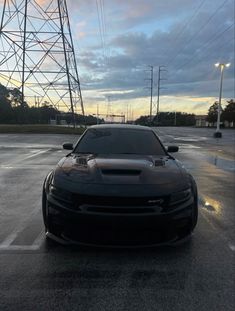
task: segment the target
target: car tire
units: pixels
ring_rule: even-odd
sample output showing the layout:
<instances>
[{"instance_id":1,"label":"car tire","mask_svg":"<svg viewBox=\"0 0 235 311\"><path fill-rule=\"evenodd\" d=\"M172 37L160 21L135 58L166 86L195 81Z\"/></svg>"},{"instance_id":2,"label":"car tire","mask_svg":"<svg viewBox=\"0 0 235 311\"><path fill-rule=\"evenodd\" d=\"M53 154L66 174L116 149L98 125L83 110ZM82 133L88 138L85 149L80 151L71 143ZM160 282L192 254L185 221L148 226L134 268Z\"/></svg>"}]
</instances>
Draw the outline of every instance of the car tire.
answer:
<instances>
[{"instance_id":1,"label":"car tire","mask_svg":"<svg viewBox=\"0 0 235 311\"><path fill-rule=\"evenodd\" d=\"M50 233L56 236L60 237L62 231L62 227L60 225L54 224L53 223L51 220L51 217L49 213L48 207L48 203L46 193L44 189L43 188L42 199L42 208L43 220L45 228L45 233Z\"/></svg>"},{"instance_id":2,"label":"car tire","mask_svg":"<svg viewBox=\"0 0 235 311\"><path fill-rule=\"evenodd\" d=\"M194 204L192 212L192 227L191 231L193 231L197 224L198 218L198 197L197 192L194 198Z\"/></svg>"},{"instance_id":3,"label":"car tire","mask_svg":"<svg viewBox=\"0 0 235 311\"><path fill-rule=\"evenodd\" d=\"M47 203L47 199L45 190L43 188L42 197L42 208L43 220L45 229L45 233L46 232L50 231L48 230L50 226L49 221L49 216Z\"/></svg>"}]
</instances>

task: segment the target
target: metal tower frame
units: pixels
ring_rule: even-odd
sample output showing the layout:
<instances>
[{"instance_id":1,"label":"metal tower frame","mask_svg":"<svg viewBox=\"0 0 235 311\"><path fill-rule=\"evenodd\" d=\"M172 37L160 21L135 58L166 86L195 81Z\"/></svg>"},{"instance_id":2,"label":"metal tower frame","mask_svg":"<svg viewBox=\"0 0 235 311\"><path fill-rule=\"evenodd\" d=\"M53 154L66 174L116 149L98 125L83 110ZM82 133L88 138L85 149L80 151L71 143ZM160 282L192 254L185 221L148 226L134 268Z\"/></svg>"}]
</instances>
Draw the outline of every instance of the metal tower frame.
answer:
<instances>
[{"instance_id":1,"label":"metal tower frame","mask_svg":"<svg viewBox=\"0 0 235 311\"><path fill-rule=\"evenodd\" d=\"M84 116L84 110L73 42L70 25L66 0L4 0L0 28L0 82L4 81L5 86L20 89L22 96L20 104L23 104L26 100L31 106L33 102L36 97L39 104L46 102L58 109L67 110L71 112L73 116L73 120L75 125L75 119L74 112L78 108Z\"/></svg>"}]
</instances>

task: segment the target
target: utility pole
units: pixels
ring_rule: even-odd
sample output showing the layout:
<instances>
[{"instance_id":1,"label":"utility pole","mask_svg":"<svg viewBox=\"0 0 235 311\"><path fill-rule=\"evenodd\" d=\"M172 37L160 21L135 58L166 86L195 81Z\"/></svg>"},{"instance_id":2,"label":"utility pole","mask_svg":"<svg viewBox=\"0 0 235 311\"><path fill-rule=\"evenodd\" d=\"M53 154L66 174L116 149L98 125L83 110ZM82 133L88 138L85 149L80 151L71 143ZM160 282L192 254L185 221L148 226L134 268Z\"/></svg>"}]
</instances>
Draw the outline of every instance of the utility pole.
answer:
<instances>
[{"instance_id":1,"label":"utility pole","mask_svg":"<svg viewBox=\"0 0 235 311\"><path fill-rule=\"evenodd\" d=\"M81 112L84 116L84 109L78 73L77 64L69 19L69 14L66 0L34 1L36 0L2 0L3 3L0 22L0 39L1 43L0 62L0 72L5 82L6 86L19 89L22 95L20 101L22 105L25 101L30 105L34 105L35 96L40 96L40 103L47 102L56 109L66 110L72 113L74 127L75 125L75 111L76 107L80 107Z\"/></svg>"},{"instance_id":2,"label":"utility pole","mask_svg":"<svg viewBox=\"0 0 235 311\"><path fill-rule=\"evenodd\" d=\"M97 124L99 124L99 102L97 105Z\"/></svg>"},{"instance_id":3,"label":"utility pole","mask_svg":"<svg viewBox=\"0 0 235 311\"><path fill-rule=\"evenodd\" d=\"M221 108L222 90L223 80L224 68L227 67L227 69L230 65L230 63L225 64L223 63L216 63L215 65L218 69L219 67L221 72L220 77L220 85L219 96L219 100L217 114L217 123L216 132L214 133L214 137L219 138L223 137L222 136L222 133L220 131L220 120Z\"/></svg>"},{"instance_id":4,"label":"utility pole","mask_svg":"<svg viewBox=\"0 0 235 311\"><path fill-rule=\"evenodd\" d=\"M150 66L151 70L150 86L150 124L152 120L152 110L153 106L152 108L153 102L152 104L153 90L153 66Z\"/></svg>"},{"instance_id":5,"label":"utility pole","mask_svg":"<svg viewBox=\"0 0 235 311\"><path fill-rule=\"evenodd\" d=\"M160 98L160 89L162 89L161 86L161 81L163 80L167 80L163 78L161 78L161 73L165 71L165 72L168 70L164 69L163 68L167 67L165 66L161 65L163 66L159 66L158 73L158 82L157 87L158 85L157 92L157 114L156 118L157 124L158 125L159 118L159 114Z\"/></svg>"},{"instance_id":6,"label":"utility pole","mask_svg":"<svg viewBox=\"0 0 235 311\"><path fill-rule=\"evenodd\" d=\"M107 118L110 114L111 116L111 107L110 96L107 96Z\"/></svg>"},{"instance_id":7,"label":"utility pole","mask_svg":"<svg viewBox=\"0 0 235 311\"><path fill-rule=\"evenodd\" d=\"M149 89L150 89L150 107L149 120L151 124L152 119L153 111L152 113L153 109L153 75L154 67L151 65L147 66L150 67L150 70L146 70L146 71L150 71L150 79L144 79L150 81L150 87L146 87Z\"/></svg>"}]
</instances>

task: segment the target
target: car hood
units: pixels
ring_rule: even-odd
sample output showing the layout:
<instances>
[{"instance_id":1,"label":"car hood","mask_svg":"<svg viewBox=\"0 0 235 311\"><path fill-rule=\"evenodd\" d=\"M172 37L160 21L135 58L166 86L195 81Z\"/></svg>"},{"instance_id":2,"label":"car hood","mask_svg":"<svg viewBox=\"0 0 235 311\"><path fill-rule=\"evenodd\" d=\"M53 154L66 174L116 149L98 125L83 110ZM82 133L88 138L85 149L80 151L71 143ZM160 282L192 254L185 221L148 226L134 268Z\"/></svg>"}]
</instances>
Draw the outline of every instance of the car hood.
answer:
<instances>
[{"instance_id":1,"label":"car hood","mask_svg":"<svg viewBox=\"0 0 235 311\"><path fill-rule=\"evenodd\" d=\"M57 186L74 192L91 193L98 195L105 193L107 195L125 195L126 192L130 195L150 195L153 190L156 195L156 191L162 194L181 190L188 186L188 181L187 176L178 161L168 156L162 157L138 155L114 155L110 156L89 154L85 155L72 155L72 154L60 160L54 173L54 179L53 183Z\"/></svg>"}]
</instances>

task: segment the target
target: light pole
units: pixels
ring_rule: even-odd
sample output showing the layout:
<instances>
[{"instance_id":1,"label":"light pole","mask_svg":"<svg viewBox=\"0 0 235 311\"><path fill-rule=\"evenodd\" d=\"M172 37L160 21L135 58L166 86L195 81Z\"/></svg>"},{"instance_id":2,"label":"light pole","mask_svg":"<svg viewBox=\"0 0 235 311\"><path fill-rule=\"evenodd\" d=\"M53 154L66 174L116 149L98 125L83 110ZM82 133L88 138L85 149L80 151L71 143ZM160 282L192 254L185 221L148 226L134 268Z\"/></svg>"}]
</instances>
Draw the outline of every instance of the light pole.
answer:
<instances>
[{"instance_id":1,"label":"light pole","mask_svg":"<svg viewBox=\"0 0 235 311\"><path fill-rule=\"evenodd\" d=\"M223 63L216 63L215 65L216 67L220 67L221 73L220 83L219 100L217 112L217 121L216 132L214 133L214 137L219 138L223 137L222 136L222 133L220 131L220 122L221 106L222 90L223 78L224 68L230 66L230 63L225 64Z\"/></svg>"}]
</instances>

